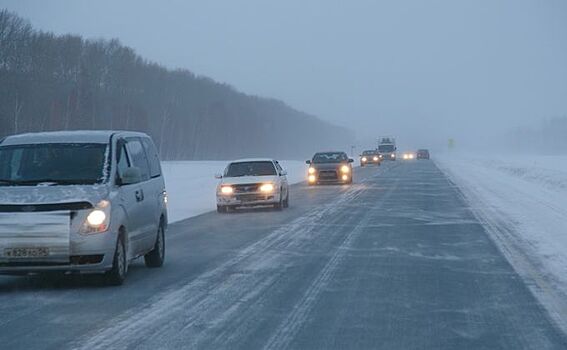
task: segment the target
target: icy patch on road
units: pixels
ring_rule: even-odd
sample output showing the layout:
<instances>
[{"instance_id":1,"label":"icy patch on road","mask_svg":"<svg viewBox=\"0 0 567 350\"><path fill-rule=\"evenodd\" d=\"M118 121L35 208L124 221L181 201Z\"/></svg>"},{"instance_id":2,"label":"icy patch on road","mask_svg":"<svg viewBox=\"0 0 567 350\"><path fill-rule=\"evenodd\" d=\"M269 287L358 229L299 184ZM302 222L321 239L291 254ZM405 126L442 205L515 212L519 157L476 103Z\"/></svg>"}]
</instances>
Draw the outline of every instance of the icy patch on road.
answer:
<instances>
[{"instance_id":1,"label":"icy patch on road","mask_svg":"<svg viewBox=\"0 0 567 350\"><path fill-rule=\"evenodd\" d=\"M166 161L161 163L165 179L168 195L168 210L169 222L175 222L211 211L216 210L216 187L219 181L213 177L217 173L222 173L229 161ZM281 166L288 172L288 181L290 184L297 183L304 181L306 172L306 163L299 161L280 161Z\"/></svg>"},{"instance_id":2,"label":"icy patch on road","mask_svg":"<svg viewBox=\"0 0 567 350\"><path fill-rule=\"evenodd\" d=\"M483 224L501 250L516 270L527 282L533 292L546 308L559 327L567 334L567 157L516 158L516 157L487 158L471 157L446 157L435 159L438 165L460 189L470 204L471 209Z\"/></svg>"},{"instance_id":3,"label":"icy patch on road","mask_svg":"<svg viewBox=\"0 0 567 350\"><path fill-rule=\"evenodd\" d=\"M77 340L73 347L80 349L139 348L149 349L160 348L199 348L200 343L213 341L220 347L226 347L234 341L233 337L241 337L248 331L249 318L258 316L254 309L262 306L262 300L278 279L285 277L287 271L285 267L297 263L297 258L286 253L291 250L295 251L304 246L306 237L311 237L310 241L323 242L333 238L327 230L315 230L322 217L336 217L338 221L344 220L344 206L364 192L360 186L353 186L335 200L323 206L312 209L297 219L273 231L268 235L240 251L238 255L210 271L205 273L188 283L178 285L161 293L140 308L133 309L118 317L109 321L108 326L89 335L85 338ZM276 339L278 343L290 339L280 337L288 333L283 332ZM225 330L228 323L230 326L229 331ZM241 306L247 307L245 313ZM316 240L311 235L318 235Z\"/></svg>"}]
</instances>

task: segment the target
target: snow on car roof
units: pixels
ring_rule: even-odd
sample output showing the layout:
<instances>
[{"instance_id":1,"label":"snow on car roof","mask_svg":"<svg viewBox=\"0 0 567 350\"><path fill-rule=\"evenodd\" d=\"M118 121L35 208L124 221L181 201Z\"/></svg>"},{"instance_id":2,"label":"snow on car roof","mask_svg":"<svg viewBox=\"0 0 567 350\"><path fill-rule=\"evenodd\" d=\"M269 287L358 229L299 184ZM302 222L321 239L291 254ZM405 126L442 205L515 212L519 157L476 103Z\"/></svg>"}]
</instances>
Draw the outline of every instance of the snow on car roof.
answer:
<instances>
[{"instance_id":1,"label":"snow on car roof","mask_svg":"<svg viewBox=\"0 0 567 350\"><path fill-rule=\"evenodd\" d=\"M145 134L137 132L125 131L99 130L78 130L76 131L62 131L48 132L28 133L9 136L2 141L2 145L38 144L41 143L108 143L110 138L114 134L122 134L125 136L146 136Z\"/></svg>"},{"instance_id":2,"label":"snow on car roof","mask_svg":"<svg viewBox=\"0 0 567 350\"><path fill-rule=\"evenodd\" d=\"M239 159L231 161L229 162L232 163L251 162L258 162L265 161L272 162L275 160L268 158L246 158L244 159Z\"/></svg>"}]
</instances>

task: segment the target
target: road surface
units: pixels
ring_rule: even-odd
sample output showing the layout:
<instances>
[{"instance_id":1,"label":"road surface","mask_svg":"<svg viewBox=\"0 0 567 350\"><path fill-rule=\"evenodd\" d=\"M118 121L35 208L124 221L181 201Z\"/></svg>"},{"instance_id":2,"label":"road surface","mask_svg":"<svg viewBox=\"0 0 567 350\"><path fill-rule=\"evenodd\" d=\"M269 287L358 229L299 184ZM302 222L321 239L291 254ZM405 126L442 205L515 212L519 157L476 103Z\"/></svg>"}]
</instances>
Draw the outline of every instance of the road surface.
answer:
<instances>
[{"instance_id":1,"label":"road surface","mask_svg":"<svg viewBox=\"0 0 567 350\"><path fill-rule=\"evenodd\" d=\"M459 192L431 161L398 161L357 170L355 185L309 187L302 183L291 188L291 208L281 212L266 210L248 210L223 215L212 212L171 225L168 232L166 265L161 269L146 269L140 260L131 265L127 282L122 287L101 287L99 278L91 276L44 277L0 277L0 348L13 349L113 348L150 349L186 348L207 349L367 349L567 349L567 338L554 325L547 314L471 213Z\"/></svg>"}]
</instances>

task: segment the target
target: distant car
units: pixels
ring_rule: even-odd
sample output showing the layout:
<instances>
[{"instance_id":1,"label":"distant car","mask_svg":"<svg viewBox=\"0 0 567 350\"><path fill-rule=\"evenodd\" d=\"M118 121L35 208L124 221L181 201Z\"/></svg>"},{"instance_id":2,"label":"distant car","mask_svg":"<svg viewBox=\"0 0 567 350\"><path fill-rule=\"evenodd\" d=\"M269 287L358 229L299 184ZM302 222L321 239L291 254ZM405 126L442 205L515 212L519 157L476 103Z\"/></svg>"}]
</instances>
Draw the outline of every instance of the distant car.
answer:
<instances>
[{"instance_id":1,"label":"distant car","mask_svg":"<svg viewBox=\"0 0 567 350\"><path fill-rule=\"evenodd\" d=\"M287 173L275 159L248 159L236 160L228 164L223 174L217 174L216 177L221 180L217 187L217 211L220 213L225 213L237 207L270 205L276 209L287 208L289 205L289 187L287 177Z\"/></svg>"},{"instance_id":2,"label":"distant car","mask_svg":"<svg viewBox=\"0 0 567 350\"><path fill-rule=\"evenodd\" d=\"M161 267L165 257L165 232L167 225L167 194L157 151L149 135L136 132L104 131L68 131L25 134L7 137L0 142L0 274L21 274L57 271L66 272L105 272L108 284L120 284L125 280L130 260L143 256L147 267Z\"/></svg>"},{"instance_id":3,"label":"distant car","mask_svg":"<svg viewBox=\"0 0 567 350\"><path fill-rule=\"evenodd\" d=\"M396 154L397 148L394 143L393 144L394 140L389 138L385 140L389 143L382 143L378 145L378 149L379 155L380 155L382 160L389 160L394 161L398 158Z\"/></svg>"},{"instance_id":4,"label":"distant car","mask_svg":"<svg viewBox=\"0 0 567 350\"><path fill-rule=\"evenodd\" d=\"M306 163L310 165L308 169L308 184L312 185L324 183L340 183L351 184L353 181L353 168L352 166L353 160L349 158L345 152L320 152L315 154L311 160L307 160Z\"/></svg>"},{"instance_id":5,"label":"distant car","mask_svg":"<svg viewBox=\"0 0 567 350\"><path fill-rule=\"evenodd\" d=\"M369 164L373 164L380 165L381 161L380 153L376 150L366 150L364 151L363 151L360 157L360 166L362 167Z\"/></svg>"},{"instance_id":6,"label":"distant car","mask_svg":"<svg viewBox=\"0 0 567 350\"><path fill-rule=\"evenodd\" d=\"M413 152L404 152L402 155L402 159L406 160L410 160L415 159L416 156L415 155Z\"/></svg>"},{"instance_id":7,"label":"distant car","mask_svg":"<svg viewBox=\"0 0 567 350\"><path fill-rule=\"evenodd\" d=\"M430 155L428 150L426 149L421 149L417 151L416 158L419 159L430 159Z\"/></svg>"}]
</instances>

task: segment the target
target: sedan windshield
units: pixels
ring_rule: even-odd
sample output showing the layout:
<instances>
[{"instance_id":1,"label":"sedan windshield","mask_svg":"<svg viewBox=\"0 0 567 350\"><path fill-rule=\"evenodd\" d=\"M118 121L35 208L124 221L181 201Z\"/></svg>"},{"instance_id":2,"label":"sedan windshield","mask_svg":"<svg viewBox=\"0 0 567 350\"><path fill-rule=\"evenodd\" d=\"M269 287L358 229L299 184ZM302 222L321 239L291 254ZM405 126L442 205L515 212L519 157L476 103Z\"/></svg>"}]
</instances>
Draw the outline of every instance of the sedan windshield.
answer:
<instances>
[{"instance_id":1,"label":"sedan windshield","mask_svg":"<svg viewBox=\"0 0 567 350\"><path fill-rule=\"evenodd\" d=\"M0 147L0 186L15 185L36 185L42 183L47 183L55 185L92 184L103 182L105 178L105 163L107 145L98 143L56 143L52 144L36 144L9 146Z\"/></svg>"},{"instance_id":2,"label":"sedan windshield","mask_svg":"<svg viewBox=\"0 0 567 350\"><path fill-rule=\"evenodd\" d=\"M348 160L348 158L345 153L341 152L329 152L327 153L316 153L313 158L313 163L339 163Z\"/></svg>"},{"instance_id":3,"label":"sedan windshield","mask_svg":"<svg viewBox=\"0 0 567 350\"><path fill-rule=\"evenodd\" d=\"M377 151L373 150L367 150L362 153L362 154L366 156L370 155L374 155L377 154Z\"/></svg>"},{"instance_id":4,"label":"sedan windshield","mask_svg":"<svg viewBox=\"0 0 567 350\"><path fill-rule=\"evenodd\" d=\"M273 163L269 161L255 161L253 162L244 162L232 163L228 166L225 177L259 176L273 176L277 174Z\"/></svg>"}]
</instances>

